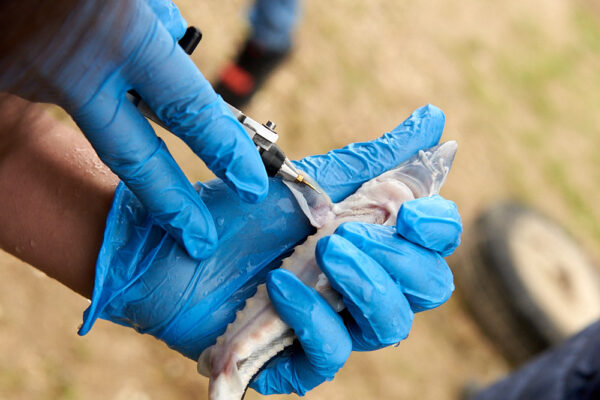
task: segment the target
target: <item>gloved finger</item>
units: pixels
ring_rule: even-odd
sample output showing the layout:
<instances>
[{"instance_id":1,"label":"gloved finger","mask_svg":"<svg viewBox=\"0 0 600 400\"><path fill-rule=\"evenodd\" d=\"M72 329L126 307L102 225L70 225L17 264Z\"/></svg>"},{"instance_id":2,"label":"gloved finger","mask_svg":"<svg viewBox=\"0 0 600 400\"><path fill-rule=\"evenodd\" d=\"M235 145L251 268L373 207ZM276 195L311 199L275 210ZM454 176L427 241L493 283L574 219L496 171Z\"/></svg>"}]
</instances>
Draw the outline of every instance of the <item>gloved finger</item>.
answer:
<instances>
[{"instance_id":1,"label":"gloved finger","mask_svg":"<svg viewBox=\"0 0 600 400\"><path fill-rule=\"evenodd\" d=\"M297 277L287 270L279 269L270 272L267 278L267 289L270 298L281 319L293 329L302 347L302 352L296 351L295 355L272 363L254 380L254 387L262 393L288 393L292 391L301 394L311 389L325 380L330 380L343 365L351 352L352 346L351 340L341 318L315 290L304 285Z\"/></svg>"},{"instance_id":2,"label":"gloved finger","mask_svg":"<svg viewBox=\"0 0 600 400\"><path fill-rule=\"evenodd\" d=\"M124 68L122 73L125 78L149 105L163 122L195 152L217 176L224 180L243 200L251 202L261 201L267 195L268 183L265 169L254 144L220 97L216 94L208 82L180 47L175 44L167 31L156 21L151 38L147 40L148 46L141 48L134 62Z\"/></svg>"},{"instance_id":3,"label":"gloved finger","mask_svg":"<svg viewBox=\"0 0 600 400\"><path fill-rule=\"evenodd\" d=\"M373 141L362 143L353 143L341 149L331 151L325 155L311 156L297 162L296 165L315 179L320 186L326 191L334 202L339 201L352 193L364 182L392 168L413 155L419 150L431 147L438 143L444 127L445 117L441 110L432 105L427 105L412 113L410 117L392 131Z\"/></svg>"},{"instance_id":4,"label":"gloved finger","mask_svg":"<svg viewBox=\"0 0 600 400\"><path fill-rule=\"evenodd\" d=\"M213 253L217 243L216 229L209 211L172 157L164 144L154 133L150 125L134 106L121 94L99 93L83 107L70 113L93 146L104 163L121 178L147 208L155 220L183 245L192 258L201 259Z\"/></svg>"},{"instance_id":5,"label":"gloved finger","mask_svg":"<svg viewBox=\"0 0 600 400\"><path fill-rule=\"evenodd\" d=\"M453 253L460 243L460 236L462 232L462 222L455 203L445 199L438 195L412 200L403 203L399 211L397 218L397 232L405 238L424 247L438 252L444 257Z\"/></svg>"},{"instance_id":6,"label":"gloved finger","mask_svg":"<svg viewBox=\"0 0 600 400\"><path fill-rule=\"evenodd\" d=\"M437 252L429 250L404 239L396 233L394 227L351 222L341 225L336 231L334 237L338 236L343 238L374 260L388 273L408 300L413 311L418 312L434 308L447 301L454 289L452 272L445 261Z\"/></svg>"},{"instance_id":7,"label":"gloved finger","mask_svg":"<svg viewBox=\"0 0 600 400\"><path fill-rule=\"evenodd\" d=\"M327 277L331 285L342 297L348 311L356 323L348 325L348 329L353 340L353 349L358 350L371 350L397 343L407 337L412 324L413 313L408 302L401 289L382 266L370 256L340 235L334 234L318 241L316 254L317 262Z\"/></svg>"},{"instance_id":8,"label":"gloved finger","mask_svg":"<svg viewBox=\"0 0 600 400\"><path fill-rule=\"evenodd\" d=\"M287 354L278 356L270 362L267 365L255 378L250 384L251 388L264 395L297 393L298 395L302 396L315 387L326 381L331 379L320 375L314 372L310 363L305 353L300 349L296 348L292 354Z\"/></svg>"},{"instance_id":9,"label":"gloved finger","mask_svg":"<svg viewBox=\"0 0 600 400\"><path fill-rule=\"evenodd\" d=\"M146 0L147 2L163 25L171 35L175 41L178 41L185 33L187 27L187 23L181 14L177 6L170 0Z\"/></svg>"}]
</instances>

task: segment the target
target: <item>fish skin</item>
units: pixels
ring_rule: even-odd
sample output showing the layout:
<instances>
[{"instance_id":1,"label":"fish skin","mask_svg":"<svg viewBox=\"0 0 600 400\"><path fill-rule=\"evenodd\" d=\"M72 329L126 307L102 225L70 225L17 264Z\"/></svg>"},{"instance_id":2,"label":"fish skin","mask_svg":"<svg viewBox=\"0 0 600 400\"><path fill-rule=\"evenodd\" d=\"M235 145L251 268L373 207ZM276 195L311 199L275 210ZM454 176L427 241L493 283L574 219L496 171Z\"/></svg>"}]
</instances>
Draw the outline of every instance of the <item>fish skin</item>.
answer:
<instances>
[{"instance_id":1,"label":"fish skin","mask_svg":"<svg viewBox=\"0 0 600 400\"><path fill-rule=\"evenodd\" d=\"M287 184L303 211L317 229L316 233L294 249L293 253L283 261L281 268L289 269L305 284L315 289L338 312L345 308L341 298L331 287L324 274L320 271L315 258L316 244L320 238L333 234L339 225L345 222L358 221L366 223L391 225L395 224L397 213L402 203L415 198L429 196L438 193L450 169L457 147L456 142L450 141L423 151L389 171L363 184L356 192L340 202L333 204L323 190L320 195L305 185ZM209 377L209 400L241 400L252 379L268 361L293 343L295 336L293 332L278 316L268 297L266 285L258 285L256 294L247 300L244 308L237 312L235 320L230 324L214 345L206 349L200 356L198 362L198 372Z\"/></svg>"}]
</instances>

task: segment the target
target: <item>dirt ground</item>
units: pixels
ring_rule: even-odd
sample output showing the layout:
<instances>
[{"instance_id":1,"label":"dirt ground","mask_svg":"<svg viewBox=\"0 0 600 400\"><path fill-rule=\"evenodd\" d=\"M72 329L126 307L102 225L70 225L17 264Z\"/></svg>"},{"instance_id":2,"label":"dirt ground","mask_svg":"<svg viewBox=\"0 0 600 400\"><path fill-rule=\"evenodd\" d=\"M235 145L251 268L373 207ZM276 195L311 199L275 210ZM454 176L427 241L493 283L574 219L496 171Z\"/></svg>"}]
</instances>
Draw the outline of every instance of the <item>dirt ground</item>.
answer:
<instances>
[{"instance_id":1,"label":"dirt ground","mask_svg":"<svg viewBox=\"0 0 600 400\"><path fill-rule=\"evenodd\" d=\"M445 110L447 121L444 138L458 140L459 150L453 170L441 194L459 204L466 230L479 211L495 201L514 197L556 217L597 259L600 254L600 193L597 183L600 178L600 1L487 0L426 0L417 2L390 0L331 0L327 2L306 1L293 55L257 96L247 112L257 119L272 119L278 123L282 146L292 158L319 153L353 142L369 140L397 125L417 107L430 102ZM196 374L195 365L152 338L100 320L88 336L81 338L75 333L88 302L9 255L0 254L0 399L205 399L208 380ZM398 346L372 353L354 354L336 378L307 394L306 399L456 399L466 381L489 382L507 373L508 367L465 310L458 291L448 303L436 310L417 315L410 337ZM245 1L180 0L179 4L188 22L203 29L204 39L193 58L202 71L212 80L245 33ZM192 181L210 177L200 161L175 138L163 136ZM260 397L252 391L247 399Z\"/></svg>"}]
</instances>

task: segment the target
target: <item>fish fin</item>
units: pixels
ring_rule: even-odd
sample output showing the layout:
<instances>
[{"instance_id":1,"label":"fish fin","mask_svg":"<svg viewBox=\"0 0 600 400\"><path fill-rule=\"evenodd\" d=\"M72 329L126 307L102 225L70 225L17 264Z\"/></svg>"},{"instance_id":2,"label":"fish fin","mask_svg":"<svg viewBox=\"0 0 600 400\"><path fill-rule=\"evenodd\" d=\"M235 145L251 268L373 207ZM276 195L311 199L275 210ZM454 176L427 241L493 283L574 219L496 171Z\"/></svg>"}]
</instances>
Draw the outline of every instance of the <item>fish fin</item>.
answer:
<instances>
[{"instance_id":1,"label":"fish fin","mask_svg":"<svg viewBox=\"0 0 600 400\"><path fill-rule=\"evenodd\" d=\"M421 150L414 156L382 175L382 177L389 174L408 186L413 193L415 198L426 197L438 194L447 176L455 156L458 147L456 141L448 141L425 150Z\"/></svg>"},{"instance_id":2,"label":"fish fin","mask_svg":"<svg viewBox=\"0 0 600 400\"><path fill-rule=\"evenodd\" d=\"M284 184L288 187L295 198L299 206L314 227L319 228L325 224L329 219L331 215L333 205L330 198L320 186L307 174L303 173L306 181L310 183L310 186L303 183L284 181Z\"/></svg>"},{"instance_id":3,"label":"fish fin","mask_svg":"<svg viewBox=\"0 0 600 400\"><path fill-rule=\"evenodd\" d=\"M217 376L209 381L209 398L212 400L241 400L245 394L247 385L243 383L241 378L238 373L237 369L233 368L228 376L221 374Z\"/></svg>"}]
</instances>

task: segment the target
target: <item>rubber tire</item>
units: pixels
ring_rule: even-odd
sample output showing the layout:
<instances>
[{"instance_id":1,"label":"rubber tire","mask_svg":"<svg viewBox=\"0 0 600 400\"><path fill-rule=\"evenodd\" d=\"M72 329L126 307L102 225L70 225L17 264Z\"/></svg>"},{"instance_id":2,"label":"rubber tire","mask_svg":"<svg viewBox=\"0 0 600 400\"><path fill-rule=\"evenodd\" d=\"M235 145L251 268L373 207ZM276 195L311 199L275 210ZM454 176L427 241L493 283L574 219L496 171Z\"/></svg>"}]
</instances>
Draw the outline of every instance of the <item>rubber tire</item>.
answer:
<instances>
[{"instance_id":1,"label":"rubber tire","mask_svg":"<svg viewBox=\"0 0 600 400\"><path fill-rule=\"evenodd\" d=\"M492 207L477 219L472 229L466 231L455 264L455 279L459 295L463 299L482 329L495 344L508 362L514 366L518 366L545 349L560 342L566 338L547 311L548 305L539 303L528 291L519 277L515 261L511 256L509 241L511 230L517 220L526 216L542 220L556 226L555 222L535 211L520 204L512 203L503 203ZM590 264L593 270L592 275L597 276L598 269ZM570 238L563 229L559 228L566 238Z\"/></svg>"}]
</instances>

